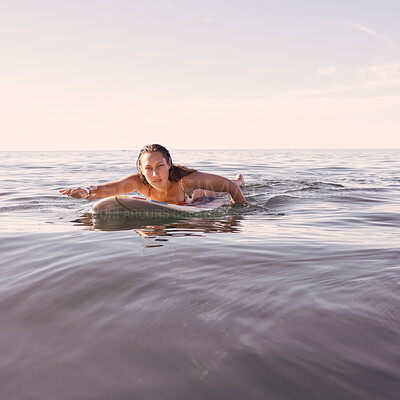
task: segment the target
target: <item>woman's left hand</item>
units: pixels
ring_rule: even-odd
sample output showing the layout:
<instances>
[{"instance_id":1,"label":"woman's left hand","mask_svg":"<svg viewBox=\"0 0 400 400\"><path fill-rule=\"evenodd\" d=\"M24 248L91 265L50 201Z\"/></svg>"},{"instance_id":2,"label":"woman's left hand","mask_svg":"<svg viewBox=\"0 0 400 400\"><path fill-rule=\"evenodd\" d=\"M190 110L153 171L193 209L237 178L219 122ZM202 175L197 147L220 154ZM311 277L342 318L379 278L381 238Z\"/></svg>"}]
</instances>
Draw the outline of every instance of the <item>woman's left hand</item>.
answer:
<instances>
[{"instance_id":1,"label":"woman's left hand","mask_svg":"<svg viewBox=\"0 0 400 400\"><path fill-rule=\"evenodd\" d=\"M88 193L85 189L79 188L76 188L72 189L65 189L59 190L60 193L64 195L78 199L85 199L89 197L88 194Z\"/></svg>"}]
</instances>

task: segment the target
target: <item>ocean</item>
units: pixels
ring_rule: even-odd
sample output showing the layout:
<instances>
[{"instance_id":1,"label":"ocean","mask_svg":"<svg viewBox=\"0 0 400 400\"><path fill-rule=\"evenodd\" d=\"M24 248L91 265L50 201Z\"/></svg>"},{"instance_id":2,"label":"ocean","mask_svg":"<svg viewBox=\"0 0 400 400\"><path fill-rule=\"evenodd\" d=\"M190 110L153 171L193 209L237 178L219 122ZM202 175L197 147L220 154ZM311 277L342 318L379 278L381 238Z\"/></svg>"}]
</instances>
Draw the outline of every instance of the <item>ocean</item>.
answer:
<instances>
[{"instance_id":1,"label":"ocean","mask_svg":"<svg viewBox=\"0 0 400 400\"><path fill-rule=\"evenodd\" d=\"M246 182L243 192L249 203L243 207L224 206L217 212L197 217L142 218L124 217L95 218L88 212L93 202L63 197L58 189L107 182L135 172L136 151L0 152L0 355L0 398L10 400L64 400L199 399L226 400L398 399L400 388L400 150L171 150L174 162L231 178L242 172Z\"/></svg>"}]
</instances>

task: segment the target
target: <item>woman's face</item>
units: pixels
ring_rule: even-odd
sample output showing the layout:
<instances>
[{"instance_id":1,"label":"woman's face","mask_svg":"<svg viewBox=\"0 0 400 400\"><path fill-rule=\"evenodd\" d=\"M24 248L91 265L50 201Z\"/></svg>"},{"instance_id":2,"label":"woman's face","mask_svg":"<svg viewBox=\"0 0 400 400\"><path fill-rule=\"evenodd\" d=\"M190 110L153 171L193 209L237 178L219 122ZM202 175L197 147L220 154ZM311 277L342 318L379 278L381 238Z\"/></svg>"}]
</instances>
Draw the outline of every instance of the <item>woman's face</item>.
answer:
<instances>
[{"instance_id":1,"label":"woman's face","mask_svg":"<svg viewBox=\"0 0 400 400\"><path fill-rule=\"evenodd\" d=\"M167 161L161 152L155 151L157 152L145 153L143 154L140 161L140 166L142 174L144 175L148 183L155 188L162 189L168 189L168 182L169 170L171 166L171 163Z\"/></svg>"}]
</instances>

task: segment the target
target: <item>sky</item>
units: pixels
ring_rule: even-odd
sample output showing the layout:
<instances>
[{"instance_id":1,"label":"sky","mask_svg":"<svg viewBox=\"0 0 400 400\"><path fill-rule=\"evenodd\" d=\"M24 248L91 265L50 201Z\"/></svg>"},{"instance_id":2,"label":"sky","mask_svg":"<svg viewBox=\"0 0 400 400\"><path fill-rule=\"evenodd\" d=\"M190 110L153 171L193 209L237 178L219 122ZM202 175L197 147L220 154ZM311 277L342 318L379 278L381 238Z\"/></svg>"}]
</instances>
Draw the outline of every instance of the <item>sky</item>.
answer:
<instances>
[{"instance_id":1,"label":"sky","mask_svg":"<svg viewBox=\"0 0 400 400\"><path fill-rule=\"evenodd\" d=\"M139 149L148 143L159 143L173 149L382 148L400 148L400 1L395 0L47 0L0 0L0 114L1 150L96 150Z\"/></svg>"}]
</instances>

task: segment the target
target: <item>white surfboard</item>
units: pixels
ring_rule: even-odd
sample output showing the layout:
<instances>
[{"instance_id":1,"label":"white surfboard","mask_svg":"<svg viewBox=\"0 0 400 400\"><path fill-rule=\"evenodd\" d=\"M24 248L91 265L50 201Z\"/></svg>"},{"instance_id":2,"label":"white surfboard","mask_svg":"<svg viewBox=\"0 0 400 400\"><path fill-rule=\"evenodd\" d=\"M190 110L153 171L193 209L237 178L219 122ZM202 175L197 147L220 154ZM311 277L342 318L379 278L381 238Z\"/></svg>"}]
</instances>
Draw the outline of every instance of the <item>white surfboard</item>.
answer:
<instances>
[{"instance_id":1,"label":"white surfboard","mask_svg":"<svg viewBox=\"0 0 400 400\"><path fill-rule=\"evenodd\" d=\"M172 204L144 198L128 196L111 196L97 201L93 206L90 211L93 214L104 214L127 213L146 216L150 215L159 216L178 214L195 214L201 212L206 212L214 210L224 204L226 204L226 198L224 200L220 197L209 199L207 201L194 204L185 204L181 205L177 204Z\"/></svg>"}]
</instances>

